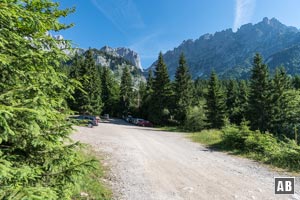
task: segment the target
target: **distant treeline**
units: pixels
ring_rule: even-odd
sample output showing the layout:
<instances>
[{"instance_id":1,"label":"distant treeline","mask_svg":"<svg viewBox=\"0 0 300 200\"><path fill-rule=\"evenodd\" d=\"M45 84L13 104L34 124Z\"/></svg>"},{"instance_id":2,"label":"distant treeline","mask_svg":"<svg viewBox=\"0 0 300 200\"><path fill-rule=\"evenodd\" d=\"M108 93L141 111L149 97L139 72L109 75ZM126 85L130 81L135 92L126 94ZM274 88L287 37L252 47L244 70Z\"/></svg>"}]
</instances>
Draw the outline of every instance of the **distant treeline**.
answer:
<instances>
[{"instance_id":1,"label":"distant treeline","mask_svg":"<svg viewBox=\"0 0 300 200\"><path fill-rule=\"evenodd\" d=\"M299 127L300 107L300 76L288 76L283 66L276 69L275 75L270 76L267 66L260 55L256 54L253 60L253 66L250 79L246 80L229 79L225 80L219 80L217 75L213 70L209 79L200 79L192 80L184 55L180 56L174 82L170 80L162 54L160 52L154 72L149 71L146 83L141 82L138 89L133 89L132 78L128 68L124 69L120 85L114 78L113 73L109 68L96 66L93 58L92 51L88 51L83 57L76 56L68 73L69 77L78 81L81 86L75 92L72 99L68 101L71 108L80 113L88 113L98 115L106 113L118 117L130 115L147 119L158 125L174 125L190 131L198 131L207 128L222 128L226 122L239 125L243 122L248 122L251 129L263 132L269 132L280 137L294 137Z\"/></svg>"}]
</instances>

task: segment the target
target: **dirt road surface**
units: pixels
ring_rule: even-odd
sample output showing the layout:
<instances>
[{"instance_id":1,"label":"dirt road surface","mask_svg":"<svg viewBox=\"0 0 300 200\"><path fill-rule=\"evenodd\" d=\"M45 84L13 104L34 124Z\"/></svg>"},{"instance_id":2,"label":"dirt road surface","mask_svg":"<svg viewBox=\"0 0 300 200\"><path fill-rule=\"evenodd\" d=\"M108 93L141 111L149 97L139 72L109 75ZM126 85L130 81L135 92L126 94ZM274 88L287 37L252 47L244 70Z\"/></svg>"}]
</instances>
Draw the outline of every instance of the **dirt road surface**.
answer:
<instances>
[{"instance_id":1,"label":"dirt road surface","mask_svg":"<svg viewBox=\"0 0 300 200\"><path fill-rule=\"evenodd\" d=\"M132 200L207 200L219 199L222 200L236 199L240 200L247 199L256 199L260 200L275 199L296 199L300 200L300 178L296 176L296 193L293 195L274 195L274 177L281 176L286 176L286 174L279 174L253 161L233 156L220 152L210 150L187 139L185 134L181 133L174 133L160 131L156 129L133 126L121 120L112 120L108 123L102 123L97 127L92 128L78 127L77 132L71 137L76 140L92 145L94 150L104 155L104 164L110 166L110 184L113 190L115 199Z\"/></svg>"}]
</instances>

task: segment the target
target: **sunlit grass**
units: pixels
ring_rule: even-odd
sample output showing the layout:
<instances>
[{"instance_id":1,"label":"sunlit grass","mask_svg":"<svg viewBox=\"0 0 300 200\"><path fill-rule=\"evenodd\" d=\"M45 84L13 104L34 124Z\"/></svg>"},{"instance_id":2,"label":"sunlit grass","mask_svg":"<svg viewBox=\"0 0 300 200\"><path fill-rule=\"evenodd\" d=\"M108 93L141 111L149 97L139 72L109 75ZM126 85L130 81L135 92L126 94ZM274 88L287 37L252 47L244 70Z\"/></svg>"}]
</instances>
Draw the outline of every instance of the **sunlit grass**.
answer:
<instances>
[{"instance_id":1,"label":"sunlit grass","mask_svg":"<svg viewBox=\"0 0 300 200\"><path fill-rule=\"evenodd\" d=\"M105 169L102 165L101 162L101 158L98 156L96 154L89 146L85 149L80 151L79 153L87 160L94 160L94 161L93 165L94 169L88 172L85 176L78 180L77 179L76 187L72 194L74 194L72 199L77 200L110 200L112 197L112 193L108 186L104 184L103 180L105 177Z\"/></svg>"},{"instance_id":2,"label":"sunlit grass","mask_svg":"<svg viewBox=\"0 0 300 200\"><path fill-rule=\"evenodd\" d=\"M200 132L192 133L191 135L187 136L192 139L192 141L206 145L214 145L220 143L222 141L221 134L222 136L222 132L219 130L215 130L211 129L213 130L204 130Z\"/></svg>"}]
</instances>

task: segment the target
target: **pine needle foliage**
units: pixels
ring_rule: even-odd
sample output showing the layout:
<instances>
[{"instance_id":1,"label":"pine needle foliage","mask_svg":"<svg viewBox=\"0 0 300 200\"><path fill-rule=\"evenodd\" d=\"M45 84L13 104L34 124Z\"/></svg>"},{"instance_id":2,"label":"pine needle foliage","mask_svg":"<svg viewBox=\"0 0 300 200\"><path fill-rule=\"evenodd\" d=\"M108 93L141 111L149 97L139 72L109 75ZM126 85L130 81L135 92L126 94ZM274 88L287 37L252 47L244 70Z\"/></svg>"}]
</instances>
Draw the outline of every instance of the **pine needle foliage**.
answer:
<instances>
[{"instance_id":1,"label":"pine needle foliage","mask_svg":"<svg viewBox=\"0 0 300 200\"><path fill-rule=\"evenodd\" d=\"M68 42L52 38L47 32L63 30L72 26L60 23L57 19L67 16L73 9L60 10L58 4L48 0L5 0L0 2L0 102L0 199L70 199L72 188L77 179L91 162L80 160L76 152L78 144L72 144L68 137L71 131L71 125L67 122L68 110L66 106L65 98L69 97L74 88L66 76L59 70L61 62L67 59L62 47L69 48Z\"/></svg>"}]
</instances>

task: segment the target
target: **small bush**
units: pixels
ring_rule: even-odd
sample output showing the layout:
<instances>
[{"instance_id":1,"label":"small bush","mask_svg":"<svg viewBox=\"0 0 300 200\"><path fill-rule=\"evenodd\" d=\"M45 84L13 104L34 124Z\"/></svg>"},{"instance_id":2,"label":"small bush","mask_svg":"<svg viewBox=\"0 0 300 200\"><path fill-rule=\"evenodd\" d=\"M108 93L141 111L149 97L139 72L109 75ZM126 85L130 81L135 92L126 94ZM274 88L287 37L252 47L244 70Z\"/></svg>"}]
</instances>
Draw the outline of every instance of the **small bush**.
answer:
<instances>
[{"instance_id":1,"label":"small bush","mask_svg":"<svg viewBox=\"0 0 300 200\"><path fill-rule=\"evenodd\" d=\"M271 153L269 152L277 151L279 150L279 146L276 138L274 138L271 134L267 133L262 134L261 132L257 131L255 131L248 135L245 141L245 150L249 152L253 152L253 151L257 153L266 154L264 155Z\"/></svg>"},{"instance_id":2,"label":"small bush","mask_svg":"<svg viewBox=\"0 0 300 200\"><path fill-rule=\"evenodd\" d=\"M184 128L185 130L194 132L196 131L200 131L202 130L207 126L205 113L204 109L202 105L198 105L200 106L191 107L188 112L187 117L187 118L184 124Z\"/></svg>"},{"instance_id":3,"label":"small bush","mask_svg":"<svg viewBox=\"0 0 300 200\"><path fill-rule=\"evenodd\" d=\"M227 126L222 129L223 134L222 137L222 146L228 149L232 149L245 150L245 142L250 132L243 127L244 130L236 126Z\"/></svg>"}]
</instances>

